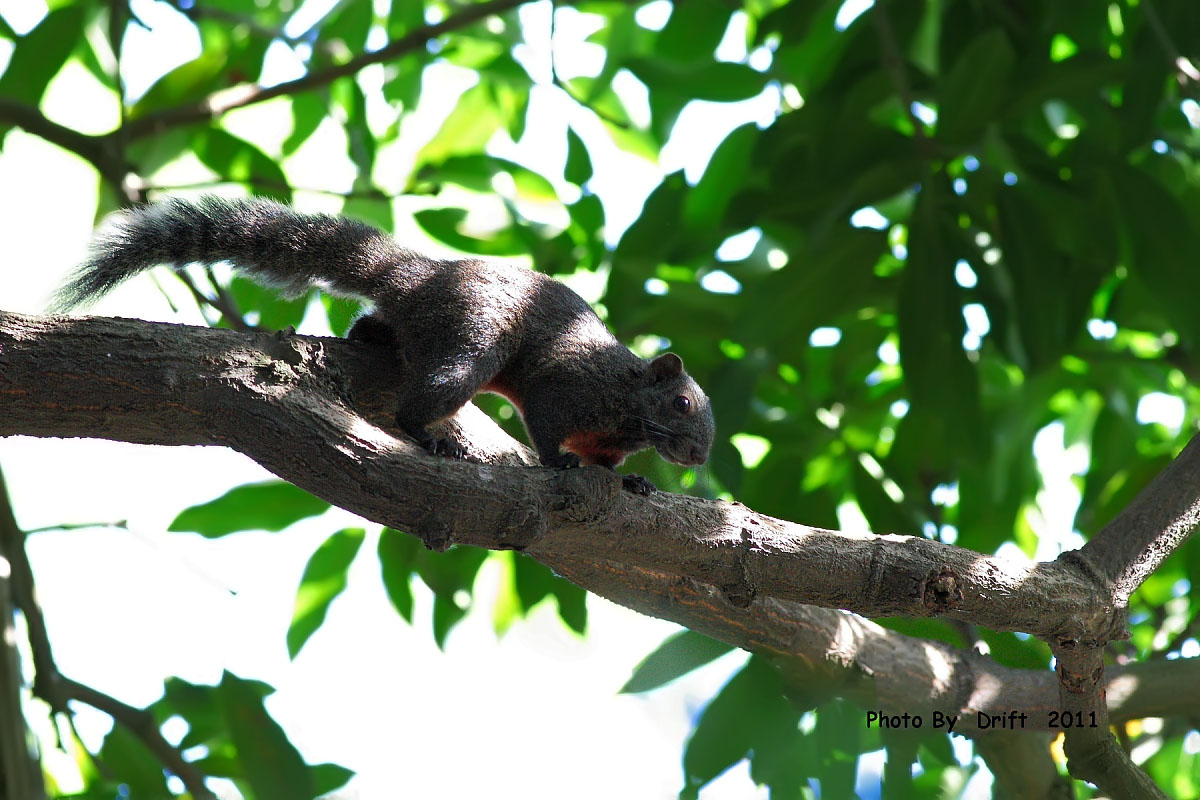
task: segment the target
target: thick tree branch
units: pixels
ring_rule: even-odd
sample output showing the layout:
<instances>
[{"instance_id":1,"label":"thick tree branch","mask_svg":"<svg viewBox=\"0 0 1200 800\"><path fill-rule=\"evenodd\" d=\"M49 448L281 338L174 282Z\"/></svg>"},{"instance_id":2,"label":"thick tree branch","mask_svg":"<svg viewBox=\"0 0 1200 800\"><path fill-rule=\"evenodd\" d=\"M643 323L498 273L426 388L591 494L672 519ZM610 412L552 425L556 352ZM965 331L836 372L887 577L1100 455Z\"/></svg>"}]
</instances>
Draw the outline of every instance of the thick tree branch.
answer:
<instances>
[{"instance_id":1,"label":"thick tree branch","mask_svg":"<svg viewBox=\"0 0 1200 800\"><path fill-rule=\"evenodd\" d=\"M42 318L0 313L0 435L90 436L157 444L225 444L240 450L288 480L369 518L421 535L431 545L461 543L493 548L520 548L595 594L774 658L790 686L843 694L864 707L916 712L926 708L962 716L955 730L972 735L988 715L1024 711L1024 729L1048 730L1060 703L1053 673L1003 668L985 656L890 632L854 615L795 602L843 605L870 613L932 614L942 611L1003 630L1027 626L1053 637L1084 628L1077 616L1104 619L1105 610L1084 598L1104 589L1075 574L1071 560L1029 567L907 537L845 536L765 518L739 506L661 494L645 498L623 493L617 478L600 469L560 471L522 468L535 460L472 406L455 420L483 464L436 459L380 429L391 417L388 354L344 340L236 332L122 320ZM1179 659L1111 669L1105 678L1114 720L1200 708L1200 663Z\"/></svg>"},{"instance_id":2,"label":"thick tree branch","mask_svg":"<svg viewBox=\"0 0 1200 800\"><path fill-rule=\"evenodd\" d=\"M1200 522L1200 437L1194 437L1183 450L1134 500L1079 551L1079 555L1109 583L1113 606L1124 607L1138 586L1183 544Z\"/></svg>"},{"instance_id":3,"label":"thick tree branch","mask_svg":"<svg viewBox=\"0 0 1200 800\"><path fill-rule=\"evenodd\" d=\"M123 182L127 170L120 150L116 148L111 135L99 136L84 134L50 120L36 107L0 96L0 123L7 123L20 128L77 155L93 165L105 180L121 195L125 194Z\"/></svg>"},{"instance_id":4,"label":"thick tree branch","mask_svg":"<svg viewBox=\"0 0 1200 800\"><path fill-rule=\"evenodd\" d=\"M1120 626L1090 575L1069 559L1035 565L995 558L916 537L853 535L788 523L758 514L738 504L662 494L644 498L621 492L618 477L605 470L508 469L494 464L458 463L429 456L366 421L350 407L361 400L386 401L389 364L384 353L341 340L235 332L96 318L36 318L4 313L0 319L0 435L85 436L155 444L222 444L243 452L283 478L359 515L418 535L432 546L463 544L494 549L519 548L542 560L569 558L605 559L624 566L662 570L717 586L736 605L760 596L849 610L868 615L948 615L999 630L1021 630L1045 638L1088 639ZM512 449L499 443L477 416L458 420L484 460ZM376 421L387 417L387 405L375 407Z\"/></svg>"}]
</instances>

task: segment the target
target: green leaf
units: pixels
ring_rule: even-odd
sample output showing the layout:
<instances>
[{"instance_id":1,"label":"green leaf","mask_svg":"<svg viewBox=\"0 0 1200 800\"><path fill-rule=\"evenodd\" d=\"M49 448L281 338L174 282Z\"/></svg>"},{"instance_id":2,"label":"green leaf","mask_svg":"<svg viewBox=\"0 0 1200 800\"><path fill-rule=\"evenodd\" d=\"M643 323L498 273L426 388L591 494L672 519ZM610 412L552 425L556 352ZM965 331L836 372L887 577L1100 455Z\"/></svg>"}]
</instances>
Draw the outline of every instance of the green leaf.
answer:
<instances>
[{"instance_id":1,"label":"green leaf","mask_svg":"<svg viewBox=\"0 0 1200 800\"><path fill-rule=\"evenodd\" d=\"M413 217L425 231L435 238L461 251L493 256L507 257L524 254L528 251L522 238L516 234L512 227L506 229L486 238L472 236L461 232L460 227L466 216L466 212L460 208L440 208L416 212Z\"/></svg>"},{"instance_id":2,"label":"green leaf","mask_svg":"<svg viewBox=\"0 0 1200 800\"><path fill-rule=\"evenodd\" d=\"M107 775L127 787L128 795L134 798L164 798L174 796L168 791L162 762L147 746L124 725L118 723L105 737L98 755L105 767Z\"/></svg>"},{"instance_id":3,"label":"green leaf","mask_svg":"<svg viewBox=\"0 0 1200 800\"><path fill-rule=\"evenodd\" d=\"M449 632L466 614L471 604L471 593L477 573L488 555L488 551L477 548L455 547L439 554L425 549L416 538L387 528L381 535L378 550L385 589L393 605L406 620L412 621L413 601L410 582L413 575L417 576L434 592L433 617L434 638L439 647L443 647Z\"/></svg>"},{"instance_id":4,"label":"green leaf","mask_svg":"<svg viewBox=\"0 0 1200 800\"><path fill-rule=\"evenodd\" d=\"M287 178L277 163L255 146L221 129L209 128L197 133L193 140L194 153L200 161L227 181L242 183L254 189L256 193L285 202L291 202L291 191Z\"/></svg>"},{"instance_id":5,"label":"green leaf","mask_svg":"<svg viewBox=\"0 0 1200 800\"><path fill-rule=\"evenodd\" d=\"M39 104L51 79L61 70L82 35L86 6L82 4L75 4L53 10L32 30L17 39L4 73L0 77L0 96L32 106ZM0 133L7 130L7 126L0 126Z\"/></svg>"},{"instance_id":6,"label":"green leaf","mask_svg":"<svg viewBox=\"0 0 1200 800\"><path fill-rule=\"evenodd\" d=\"M302 92L291 96L292 120L292 130L281 146L281 151L284 156L292 156L314 134L328 113L325 104L316 92Z\"/></svg>"},{"instance_id":7,"label":"green leaf","mask_svg":"<svg viewBox=\"0 0 1200 800\"><path fill-rule=\"evenodd\" d=\"M380 535L377 551L381 567L381 575L385 590L393 606L403 619L411 624L413 620L413 597L411 584L416 562L421 546L417 538L389 528L384 528Z\"/></svg>"},{"instance_id":8,"label":"green leaf","mask_svg":"<svg viewBox=\"0 0 1200 800\"><path fill-rule=\"evenodd\" d=\"M320 41L324 43L338 41L352 52L360 52L366 47L367 37L372 22L373 10L371 3L351 2L337 4L333 13L320 23L319 28Z\"/></svg>"},{"instance_id":9,"label":"green leaf","mask_svg":"<svg viewBox=\"0 0 1200 800\"><path fill-rule=\"evenodd\" d=\"M251 280L235 275L230 282L229 290L237 308L244 316L254 315L253 321L256 326L269 330L282 330L299 325L302 320L308 304L308 294L295 298L284 298L277 290L268 288ZM223 325L227 325L229 321L222 319Z\"/></svg>"},{"instance_id":10,"label":"green leaf","mask_svg":"<svg viewBox=\"0 0 1200 800\"><path fill-rule=\"evenodd\" d=\"M909 230L909 250L899 294L898 323L901 361L912 407L903 424L923 429L919 441L943 459L956 454L980 461L986 449L977 376L961 344L965 333L961 292L953 276L955 261L950 239L939 226L945 218L942 201L946 191L941 184L931 179L923 185Z\"/></svg>"},{"instance_id":11,"label":"green leaf","mask_svg":"<svg viewBox=\"0 0 1200 800\"><path fill-rule=\"evenodd\" d=\"M683 216L688 226L695 231L719 227L724 220L726 210L735 194L745 184L754 146L758 139L759 133L756 125L749 123L734 129L720 144L713 154L700 180L688 193L684 201Z\"/></svg>"},{"instance_id":12,"label":"green leaf","mask_svg":"<svg viewBox=\"0 0 1200 800\"><path fill-rule=\"evenodd\" d=\"M800 716L783 697L778 673L761 657L752 657L747 662L706 706L688 741L684 755L685 793L696 791L752 752L760 744L769 744L772 738L795 728Z\"/></svg>"},{"instance_id":13,"label":"green leaf","mask_svg":"<svg viewBox=\"0 0 1200 800\"><path fill-rule=\"evenodd\" d=\"M734 650L733 646L694 632L685 630L671 636L638 664L629 680L619 691L623 693L637 693L652 690L672 681Z\"/></svg>"},{"instance_id":14,"label":"green leaf","mask_svg":"<svg viewBox=\"0 0 1200 800\"><path fill-rule=\"evenodd\" d=\"M322 293L320 297L320 301L325 309L330 328L335 336L345 337L353 323L360 315L363 309L363 304L355 300L333 296Z\"/></svg>"},{"instance_id":15,"label":"green leaf","mask_svg":"<svg viewBox=\"0 0 1200 800\"><path fill-rule=\"evenodd\" d=\"M522 612L526 613L545 598L554 597L559 610L559 616L571 629L580 634L585 633L587 616L585 602L586 591L555 574L547 567L522 554L516 554L513 560L513 581Z\"/></svg>"},{"instance_id":16,"label":"green leaf","mask_svg":"<svg viewBox=\"0 0 1200 800\"><path fill-rule=\"evenodd\" d=\"M198 57L179 66L159 78L133 106L129 112L129 119L137 119L155 111L178 107L188 103L200 101L212 92L225 87L230 76L225 72L228 68L229 44L227 32L206 25L202 30L204 37L201 53Z\"/></svg>"},{"instance_id":17,"label":"green leaf","mask_svg":"<svg viewBox=\"0 0 1200 800\"><path fill-rule=\"evenodd\" d=\"M998 218L1004 261L1014 285L1012 306L1029 368L1037 369L1055 363L1081 330L1091 293L1100 277L1084 283L1075 272L1069 259L1057 249L1042 216L1027 200L1021 186L998 192Z\"/></svg>"},{"instance_id":18,"label":"green leaf","mask_svg":"<svg viewBox=\"0 0 1200 800\"><path fill-rule=\"evenodd\" d=\"M567 140L567 157L564 177L568 182L581 186L593 176L593 168L587 148L580 136L569 126L566 130Z\"/></svg>"},{"instance_id":19,"label":"green leaf","mask_svg":"<svg viewBox=\"0 0 1200 800\"><path fill-rule=\"evenodd\" d=\"M173 716L178 716L187 722L188 730L179 746L183 750L202 745L210 750L221 749L228 741L222 718L217 706L214 687L189 683L183 679L171 677L165 681L163 697L150 708L160 725Z\"/></svg>"},{"instance_id":20,"label":"green leaf","mask_svg":"<svg viewBox=\"0 0 1200 800\"><path fill-rule=\"evenodd\" d=\"M1196 312L1195 299L1200 296L1200 270L1196 269L1195 254L1200 251L1200 237L1193 220L1176 198L1137 168L1114 165L1110 172L1115 194L1122 212L1133 255L1133 274L1142 281L1162 306L1185 342L1192 347L1200 346L1200 316Z\"/></svg>"},{"instance_id":21,"label":"green leaf","mask_svg":"<svg viewBox=\"0 0 1200 800\"><path fill-rule=\"evenodd\" d=\"M315 796L312 778L304 761L278 724L266 711L260 691L253 684L226 671L217 689L217 699L236 750L238 764L242 777L253 791L255 800L309 800Z\"/></svg>"},{"instance_id":22,"label":"green leaf","mask_svg":"<svg viewBox=\"0 0 1200 800\"><path fill-rule=\"evenodd\" d=\"M330 508L329 504L288 483L277 481L243 485L233 489L215 500L186 509L178 515L169 527L168 531L192 531L213 538L240 531L255 530L279 531L302 519L318 515Z\"/></svg>"},{"instance_id":23,"label":"green leaf","mask_svg":"<svg viewBox=\"0 0 1200 800\"><path fill-rule=\"evenodd\" d=\"M939 100L937 130L939 138L956 143L970 143L980 135L985 125L994 119L1010 93L1009 80L1015 61L1015 54L1006 34L998 27L977 35L964 49L948 72L943 76L938 92Z\"/></svg>"},{"instance_id":24,"label":"green leaf","mask_svg":"<svg viewBox=\"0 0 1200 800\"><path fill-rule=\"evenodd\" d=\"M482 153L485 146L495 132L505 121L496 104L486 81L482 81L461 95L454 109L443 122L438 132L418 154L415 163L419 165L441 163L451 156Z\"/></svg>"},{"instance_id":25,"label":"green leaf","mask_svg":"<svg viewBox=\"0 0 1200 800\"><path fill-rule=\"evenodd\" d=\"M742 318L735 324L738 341L779 343L804 338L816 327L832 320L844 309L851 309L873 283L875 265L886 251L887 244L885 232L847 227L819 249L804 253L794 253L788 266L772 274L747 293L750 299Z\"/></svg>"},{"instance_id":26,"label":"green leaf","mask_svg":"<svg viewBox=\"0 0 1200 800\"><path fill-rule=\"evenodd\" d=\"M652 96L659 91L686 97L690 100L705 100L717 102L736 102L757 96L763 89L769 78L746 65L730 62L711 62L699 68L681 68L669 62L643 58L630 58L626 65L650 90Z\"/></svg>"},{"instance_id":27,"label":"green leaf","mask_svg":"<svg viewBox=\"0 0 1200 800\"><path fill-rule=\"evenodd\" d=\"M308 767L316 795L320 797L331 793L343 787L356 774L354 771L340 765L329 763L324 763Z\"/></svg>"},{"instance_id":28,"label":"green leaf","mask_svg":"<svg viewBox=\"0 0 1200 800\"><path fill-rule=\"evenodd\" d=\"M716 0L689 0L687 4L675 6L666 24L655 41L655 53L664 59L682 63L694 63L710 59L723 38L729 23L732 8Z\"/></svg>"},{"instance_id":29,"label":"green leaf","mask_svg":"<svg viewBox=\"0 0 1200 800\"><path fill-rule=\"evenodd\" d=\"M363 541L365 531L361 528L348 528L334 533L313 553L302 576L294 608L292 621L287 632L287 644L290 658L294 659L311 636L323 623L332 602L346 587L348 570Z\"/></svg>"}]
</instances>

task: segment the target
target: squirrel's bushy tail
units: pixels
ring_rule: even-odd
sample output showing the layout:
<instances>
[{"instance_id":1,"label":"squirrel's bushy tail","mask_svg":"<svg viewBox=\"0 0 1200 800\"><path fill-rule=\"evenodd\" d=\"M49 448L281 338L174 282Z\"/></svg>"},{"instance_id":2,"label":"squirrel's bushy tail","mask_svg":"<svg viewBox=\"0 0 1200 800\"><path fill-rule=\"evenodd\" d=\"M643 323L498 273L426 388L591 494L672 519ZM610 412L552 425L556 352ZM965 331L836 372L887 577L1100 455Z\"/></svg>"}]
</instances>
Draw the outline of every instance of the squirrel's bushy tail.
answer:
<instances>
[{"instance_id":1,"label":"squirrel's bushy tail","mask_svg":"<svg viewBox=\"0 0 1200 800\"><path fill-rule=\"evenodd\" d=\"M284 205L264 199L232 200L208 196L194 201L171 199L112 215L96 234L89 257L53 297L50 308L59 312L94 301L126 279L155 266L164 265L179 270L192 263L232 262L236 269L259 281L298 295L316 283L342 293L374 298L401 288L396 281L415 278L412 271L428 264L425 258L399 247L391 237L368 225L353 220L321 214L301 214Z\"/></svg>"}]
</instances>

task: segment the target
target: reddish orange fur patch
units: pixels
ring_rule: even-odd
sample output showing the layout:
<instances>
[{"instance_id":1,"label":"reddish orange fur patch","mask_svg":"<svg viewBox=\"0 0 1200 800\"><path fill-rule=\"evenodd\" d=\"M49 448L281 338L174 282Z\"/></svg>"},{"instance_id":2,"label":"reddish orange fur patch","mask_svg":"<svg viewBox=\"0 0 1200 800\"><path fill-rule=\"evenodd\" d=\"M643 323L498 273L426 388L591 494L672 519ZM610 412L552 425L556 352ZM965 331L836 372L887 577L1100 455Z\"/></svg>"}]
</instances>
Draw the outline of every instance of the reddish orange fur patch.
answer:
<instances>
[{"instance_id":1,"label":"reddish orange fur patch","mask_svg":"<svg viewBox=\"0 0 1200 800\"><path fill-rule=\"evenodd\" d=\"M482 387L482 391L488 392L500 395L504 397L508 400L516 407L518 411L523 413L522 403L522 399L515 388L503 381L498 376Z\"/></svg>"},{"instance_id":2,"label":"reddish orange fur patch","mask_svg":"<svg viewBox=\"0 0 1200 800\"><path fill-rule=\"evenodd\" d=\"M573 434L562 443L564 448L579 455L584 465L596 464L613 467L621 464L626 455L626 451L610 437L602 433L593 431L586 431Z\"/></svg>"}]
</instances>

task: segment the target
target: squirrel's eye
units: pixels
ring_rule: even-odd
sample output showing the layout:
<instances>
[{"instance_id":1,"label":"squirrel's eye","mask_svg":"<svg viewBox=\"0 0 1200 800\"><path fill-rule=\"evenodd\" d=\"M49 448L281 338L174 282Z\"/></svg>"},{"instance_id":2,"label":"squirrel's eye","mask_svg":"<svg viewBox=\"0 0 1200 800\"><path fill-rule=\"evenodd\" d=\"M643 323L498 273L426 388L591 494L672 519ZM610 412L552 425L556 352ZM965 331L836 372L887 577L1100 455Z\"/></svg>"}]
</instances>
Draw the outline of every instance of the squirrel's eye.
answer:
<instances>
[{"instance_id":1,"label":"squirrel's eye","mask_svg":"<svg viewBox=\"0 0 1200 800\"><path fill-rule=\"evenodd\" d=\"M691 403L690 399L688 397L680 395L674 399L673 404L675 410L681 413L685 413L689 410Z\"/></svg>"}]
</instances>

